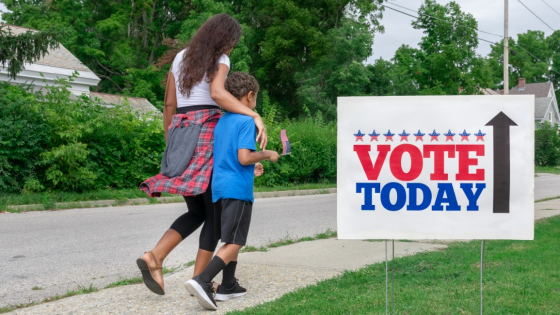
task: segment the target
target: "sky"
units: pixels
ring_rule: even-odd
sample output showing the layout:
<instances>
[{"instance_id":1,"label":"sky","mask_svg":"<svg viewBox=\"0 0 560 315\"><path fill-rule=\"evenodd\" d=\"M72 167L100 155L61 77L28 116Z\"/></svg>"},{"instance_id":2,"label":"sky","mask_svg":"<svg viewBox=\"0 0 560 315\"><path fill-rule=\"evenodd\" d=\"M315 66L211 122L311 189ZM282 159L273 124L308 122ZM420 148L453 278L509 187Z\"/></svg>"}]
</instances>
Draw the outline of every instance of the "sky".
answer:
<instances>
[{"instance_id":1,"label":"sky","mask_svg":"<svg viewBox=\"0 0 560 315\"><path fill-rule=\"evenodd\" d=\"M398 48L403 44L417 47L423 35L422 31L412 28L411 22L415 19L389 9L385 9L381 23L385 28L385 34L375 34L373 49L373 54L366 62L371 63L380 58L391 59ZM504 35L504 0L455 0L460 6L462 11L472 14L478 22L478 29L484 31L501 35ZM546 36L552 34L552 30L531 13L517 0L509 0L509 36L516 39L518 33L524 33L528 30L539 30L544 31ZM556 11L560 12L560 0L520 0L556 31L560 28L560 15L553 11L547 4L553 7ZM388 7L393 3L418 11L424 0L389 0ZM478 53L485 56L490 52L490 43L479 41ZM479 37L491 41L500 41L500 37L479 33ZM397 9L415 15L417 13L393 6ZM437 0L441 4L446 4L452 1L444 0Z\"/></svg>"},{"instance_id":2,"label":"sky","mask_svg":"<svg viewBox=\"0 0 560 315\"><path fill-rule=\"evenodd\" d=\"M414 30L411 24L413 18L386 8L381 23L385 28L385 34L375 34L372 56L368 58L367 63L371 63L380 58L391 59L396 51L403 43L416 48L423 35L421 30ZM553 31L526 9L520 2L521 1L550 26L555 30L560 29L560 15L548 7L547 3L560 13L560 1L556 0L509 0L509 36L517 39L516 35L531 30L543 30L548 37ZM461 7L462 11L472 14L479 24L479 29L488 32L503 35L504 31L504 0L455 0ZM389 0L388 4L397 4L417 11L424 0ZM478 53L484 56L490 52L490 44L480 41L478 49ZM499 37L480 33L478 37L492 41L500 41ZM392 6L402 11L415 15L415 12ZM448 0L437 0L441 5L451 2ZM6 11L5 6L0 2L0 11Z\"/></svg>"}]
</instances>

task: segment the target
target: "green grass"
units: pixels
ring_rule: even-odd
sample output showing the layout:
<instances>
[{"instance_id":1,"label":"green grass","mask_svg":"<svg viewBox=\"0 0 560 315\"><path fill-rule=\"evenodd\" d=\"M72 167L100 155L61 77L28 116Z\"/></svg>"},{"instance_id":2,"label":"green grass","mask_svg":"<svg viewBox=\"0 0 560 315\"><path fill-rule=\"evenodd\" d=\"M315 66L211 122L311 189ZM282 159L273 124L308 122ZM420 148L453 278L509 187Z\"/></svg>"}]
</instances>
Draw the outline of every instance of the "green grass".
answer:
<instances>
[{"instance_id":1,"label":"green grass","mask_svg":"<svg viewBox=\"0 0 560 315\"><path fill-rule=\"evenodd\" d=\"M327 229L325 232L316 234L314 236L295 239L287 235L284 237L265 246L256 247L252 246L244 246L240 251L241 253L246 252L266 252L270 248L274 248L293 244L306 241L311 241L315 240L332 238L337 236L337 232L330 229Z\"/></svg>"},{"instance_id":2,"label":"green grass","mask_svg":"<svg viewBox=\"0 0 560 315\"><path fill-rule=\"evenodd\" d=\"M534 241L486 241L483 288L484 289L484 314L559 314L560 278L560 247L557 239L560 234L560 216L540 220L536 224ZM395 259L395 314L479 314L480 241L450 243L448 249ZM349 271L338 277L323 281L316 285L304 288L285 295L279 299L242 311L233 312L227 314L385 314L385 263L378 263L353 272Z\"/></svg>"},{"instance_id":3,"label":"green grass","mask_svg":"<svg viewBox=\"0 0 560 315\"><path fill-rule=\"evenodd\" d=\"M124 279L114 282L106 286L105 289L122 286L128 285L135 284L143 283L143 278L139 277L138 278Z\"/></svg>"},{"instance_id":4,"label":"green grass","mask_svg":"<svg viewBox=\"0 0 560 315\"><path fill-rule=\"evenodd\" d=\"M560 174L560 166L535 166L535 173L547 173L556 174Z\"/></svg>"},{"instance_id":5,"label":"green grass","mask_svg":"<svg viewBox=\"0 0 560 315\"><path fill-rule=\"evenodd\" d=\"M47 208L53 207L55 202L73 202L99 200L115 200L123 202L129 199L136 198L140 198L144 197L149 198L144 192L138 189L126 189L118 190L109 189L97 191L80 193L72 192L48 192L19 194L3 194L0 198L0 204L9 205L43 204Z\"/></svg>"},{"instance_id":6,"label":"green grass","mask_svg":"<svg viewBox=\"0 0 560 315\"><path fill-rule=\"evenodd\" d=\"M270 243L272 244L267 245L267 247L272 248L288 245L306 241L311 241L315 240L332 238L337 236L337 232L333 230L329 229L327 229L324 233L320 233L316 234L313 236L309 237L305 237L297 239L293 239L288 235L285 237L275 242Z\"/></svg>"},{"instance_id":7,"label":"green grass","mask_svg":"<svg viewBox=\"0 0 560 315\"><path fill-rule=\"evenodd\" d=\"M560 196L555 196L557 197L552 197L541 199L534 202L537 203L551 200L560 199Z\"/></svg>"},{"instance_id":8,"label":"green grass","mask_svg":"<svg viewBox=\"0 0 560 315\"><path fill-rule=\"evenodd\" d=\"M90 203L83 204L78 203L82 202L104 200L116 200L111 206L117 206L126 203L129 199L146 198L147 202L151 204L158 203L158 198L150 198L142 191L138 189L130 189L116 190L109 189L99 191L79 193L69 192L50 192L17 194L4 194L0 195L0 212L4 211L17 213L27 211L80 208L97 207ZM336 187L336 184L305 184L290 186L266 187L255 187L254 192L263 192L293 190L320 189L320 193L328 193L327 189ZM37 207L25 210L19 209L11 209L7 207L15 205L38 205ZM172 202L181 202L184 200L179 196L164 193L161 197L176 197ZM68 203L64 205L57 205L54 203Z\"/></svg>"},{"instance_id":9,"label":"green grass","mask_svg":"<svg viewBox=\"0 0 560 315\"><path fill-rule=\"evenodd\" d=\"M266 252L267 250L268 249L264 246L257 247L251 246L244 246L240 251L240 253L249 252Z\"/></svg>"},{"instance_id":10,"label":"green grass","mask_svg":"<svg viewBox=\"0 0 560 315\"><path fill-rule=\"evenodd\" d=\"M254 192L269 192L278 191L299 190L318 189L322 190L321 193L328 193L327 188L336 188L336 183L308 183L306 184L302 184L290 186L276 186L272 187L260 186L254 186Z\"/></svg>"}]
</instances>

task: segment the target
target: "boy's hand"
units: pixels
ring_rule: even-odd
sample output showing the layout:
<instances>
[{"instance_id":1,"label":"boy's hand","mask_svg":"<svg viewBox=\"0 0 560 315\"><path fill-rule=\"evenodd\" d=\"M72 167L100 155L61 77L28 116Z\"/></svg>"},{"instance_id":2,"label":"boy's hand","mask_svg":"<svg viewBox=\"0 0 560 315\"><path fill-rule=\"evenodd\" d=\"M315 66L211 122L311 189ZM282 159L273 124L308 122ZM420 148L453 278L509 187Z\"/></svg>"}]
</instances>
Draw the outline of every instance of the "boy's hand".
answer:
<instances>
[{"instance_id":1,"label":"boy's hand","mask_svg":"<svg viewBox=\"0 0 560 315\"><path fill-rule=\"evenodd\" d=\"M278 161L278 158L281 156L275 151L267 151L269 154L269 159L268 157L269 161L270 161L274 163Z\"/></svg>"},{"instance_id":2,"label":"boy's hand","mask_svg":"<svg viewBox=\"0 0 560 315\"><path fill-rule=\"evenodd\" d=\"M264 171L263 169L263 165L261 163L257 163L255 164L254 175L256 177L258 177L262 175Z\"/></svg>"}]
</instances>

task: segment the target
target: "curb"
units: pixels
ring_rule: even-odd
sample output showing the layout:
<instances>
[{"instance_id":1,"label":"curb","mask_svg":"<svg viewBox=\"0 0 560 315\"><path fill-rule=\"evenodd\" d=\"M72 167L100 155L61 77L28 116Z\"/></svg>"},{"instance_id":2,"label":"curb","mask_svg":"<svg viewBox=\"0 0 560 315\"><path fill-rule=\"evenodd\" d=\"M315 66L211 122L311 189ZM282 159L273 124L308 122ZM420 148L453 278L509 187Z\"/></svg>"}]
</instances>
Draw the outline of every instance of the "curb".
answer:
<instances>
[{"instance_id":1,"label":"curb","mask_svg":"<svg viewBox=\"0 0 560 315\"><path fill-rule=\"evenodd\" d=\"M173 197L162 197L155 199L156 203L146 198L139 198L129 199L125 201L113 200L96 200L90 201L64 202L54 203L55 207L52 209L45 209L44 204L13 205L7 206L8 209L13 210L25 211L46 210L60 210L74 208L90 208L101 207L118 206L141 205L155 204L174 203L182 203L183 199L179 196ZM325 189L314 189L302 190L284 191L262 192L254 193L254 198L259 199L281 197L303 196L312 195L337 193L337 188L327 188Z\"/></svg>"}]
</instances>

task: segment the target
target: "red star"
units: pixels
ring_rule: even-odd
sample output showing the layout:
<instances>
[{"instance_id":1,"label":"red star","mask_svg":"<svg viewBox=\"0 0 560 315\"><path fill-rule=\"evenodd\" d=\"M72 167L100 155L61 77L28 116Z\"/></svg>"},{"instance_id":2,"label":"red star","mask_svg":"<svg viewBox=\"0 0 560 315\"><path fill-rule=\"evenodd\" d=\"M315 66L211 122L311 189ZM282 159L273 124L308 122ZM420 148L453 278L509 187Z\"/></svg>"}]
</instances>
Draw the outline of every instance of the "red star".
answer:
<instances>
[{"instance_id":1,"label":"red star","mask_svg":"<svg viewBox=\"0 0 560 315\"><path fill-rule=\"evenodd\" d=\"M363 135L361 136L356 136L356 143L358 141L362 141L363 143Z\"/></svg>"},{"instance_id":2,"label":"red star","mask_svg":"<svg viewBox=\"0 0 560 315\"><path fill-rule=\"evenodd\" d=\"M370 142L371 142L375 141L373 140L378 141L378 136L370 136L371 138Z\"/></svg>"},{"instance_id":3,"label":"red star","mask_svg":"<svg viewBox=\"0 0 560 315\"><path fill-rule=\"evenodd\" d=\"M451 141L453 141L453 136L451 135L446 135L446 142L450 140Z\"/></svg>"},{"instance_id":4,"label":"red star","mask_svg":"<svg viewBox=\"0 0 560 315\"><path fill-rule=\"evenodd\" d=\"M419 140L423 142L423 136L416 136L416 140L414 141L419 141Z\"/></svg>"},{"instance_id":5,"label":"red star","mask_svg":"<svg viewBox=\"0 0 560 315\"><path fill-rule=\"evenodd\" d=\"M431 138L430 142L435 141L433 140L438 141L438 136L430 136Z\"/></svg>"},{"instance_id":6,"label":"red star","mask_svg":"<svg viewBox=\"0 0 560 315\"><path fill-rule=\"evenodd\" d=\"M468 142L468 136L464 135L461 135L461 142L465 140Z\"/></svg>"},{"instance_id":7,"label":"red star","mask_svg":"<svg viewBox=\"0 0 560 315\"><path fill-rule=\"evenodd\" d=\"M393 136L385 136L386 138L386 142L390 141L388 140L393 141Z\"/></svg>"},{"instance_id":8,"label":"red star","mask_svg":"<svg viewBox=\"0 0 560 315\"><path fill-rule=\"evenodd\" d=\"M401 138L400 142L405 141L405 139L408 143L408 136L400 136Z\"/></svg>"},{"instance_id":9,"label":"red star","mask_svg":"<svg viewBox=\"0 0 560 315\"><path fill-rule=\"evenodd\" d=\"M475 136L477 137L476 141L479 141L480 140L484 142L484 138L483 137L485 136Z\"/></svg>"}]
</instances>

